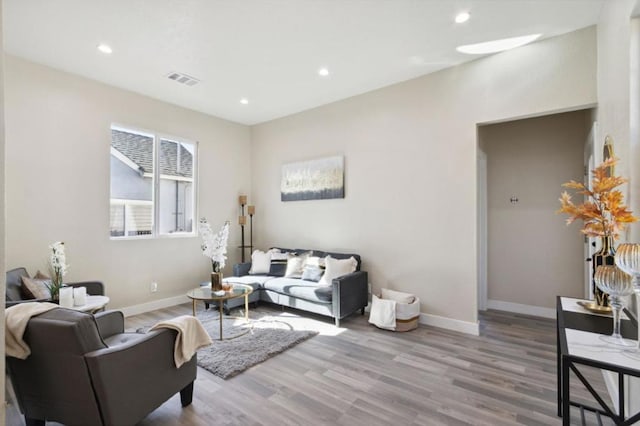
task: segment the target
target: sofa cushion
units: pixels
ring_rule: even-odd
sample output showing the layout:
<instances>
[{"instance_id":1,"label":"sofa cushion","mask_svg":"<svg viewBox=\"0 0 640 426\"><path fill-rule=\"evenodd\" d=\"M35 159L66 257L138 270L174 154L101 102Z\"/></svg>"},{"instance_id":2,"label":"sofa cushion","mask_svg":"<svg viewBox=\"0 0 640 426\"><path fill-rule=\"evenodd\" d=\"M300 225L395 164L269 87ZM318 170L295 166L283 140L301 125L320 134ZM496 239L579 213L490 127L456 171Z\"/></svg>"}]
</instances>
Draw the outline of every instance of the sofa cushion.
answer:
<instances>
[{"instance_id":1,"label":"sofa cushion","mask_svg":"<svg viewBox=\"0 0 640 426\"><path fill-rule=\"evenodd\" d=\"M315 256L308 256L305 261L302 274L302 280L310 281L315 282L319 282L323 276L325 267L325 259Z\"/></svg>"},{"instance_id":2,"label":"sofa cushion","mask_svg":"<svg viewBox=\"0 0 640 426\"><path fill-rule=\"evenodd\" d=\"M254 275L261 275L268 274L270 270L271 264L271 251L264 252L259 250L255 250L251 256L251 269L249 270L249 274Z\"/></svg>"},{"instance_id":3,"label":"sofa cushion","mask_svg":"<svg viewBox=\"0 0 640 426\"><path fill-rule=\"evenodd\" d=\"M287 265L286 270L284 276L288 278L302 278L304 267L307 258L311 252L306 252L298 254L290 254L290 255L287 261Z\"/></svg>"},{"instance_id":4,"label":"sofa cushion","mask_svg":"<svg viewBox=\"0 0 640 426\"><path fill-rule=\"evenodd\" d=\"M352 257L357 261L356 271L359 271L361 267L361 257L356 254L344 253L328 252L316 250L313 250L313 256L324 258L327 256L330 256L335 259L348 259Z\"/></svg>"},{"instance_id":5,"label":"sofa cushion","mask_svg":"<svg viewBox=\"0 0 640 426\"><path fill-rule=\"evenodd\" d=\"M320 281L324 273L324 270L318 266L306 265L303 270L301 278L302 280L317 283Z\"/></svg>"},{"instance_id":6,"label":"sofa cushion","mask_svg":"<svg viewBox=\"0 0 640 426\"><path fill-rule=\"evenodd\" d=\"M325 259L325 272L320 281L319 282L320 285L332 285L332 279L355 272L357 266L357 262L353 256L347 259L336 259L329 255Z\"/></svg>"},{"instance_id":7,"label":"sofa cushion","mask_svg":"<svg viewBox=\"0 0 640 426\"><path fill-rule=\"evenodd\" d=\"M51 279L38 279L34 278L22 277L22 283L23 281L22 290L24 299L47 299L51 298L51 292L49 288L51 284Z\"/></svg>"},{"instance_id":8,"label":"sofa cushion","mask_svg":"<svg viewBox=\"0 0 640 426\"><path fill-rule=\"evenodd\" d=\"M37 270L37 271L33 278L38 279L42 279L51 280L51 278L45 274L44 274L39 270Z\"/></svg>"},{"instance_id":9,"label":"sofa cushion","mask_svg":"<svg viewBox=\"0 0 640 426\"><path fill-rule=\"evenodd\" d=\"M10 270L6 272L6 301L18 301L23 300L22 289L21 291L22 283L22 276L30 277L25 268L20 267Z\"/></svg>"},{"instance_id":10,"label":"sofa cushion","mask_svg":"<svg viewBox=\"0 0 640 426\"><path fill-rule=\"evenodd\" d=\"M332 299L332 286L320 286L316 283L313 282L290 278L274 278L263 283L264 288L278 293L284 294L314 302L331 303Z\"/></svg>"},{"instance_id":11,"label":"sofa cushion","mask_svg":"<svg viewBox=\"0 0 640 426\"><path fill-rule=\"evenodd\" d=\"M131 344L131 342L139 341L143 339L147 338L146 334L141 332L135 333L126 332L124 333L118 333L103 339L106 345L111 348L121 345L127 344Z\"/></svg>"},{"instance_id":12,"label":"sofa cushion","mask_svg":"<svg viewBox=\"0 0 640 426\"><path fill-rule=\"evenodd\" d=\"M236 283L250 285L256 289L263 286L266 281L275 279L271 276L261 275L246 275L248 276L237 277L231 276L233 277L227 277L223 279L223 282L230 283Z\"/></svg>"},{"instance_id":13,"label":"sofa cushion","mask_svg":"<svg viewBox=\"0 0 640 426\"><path fill-rule=\"evenodd\" d=\"M281 252L277 249L270 250L271 255L270 264L269 275L281 277L285 275L288 260L291 254L286 252Z\"/></svg>"},{"instance_id":14,"label":"sofa cushion","mask_svg":"<svg viewBox=\"0 0 640 426\"><path fill-rule=\"evenodd\" d=\"M294 249L284 248L279 247L278 249L282 252L287 252L294 253L298 254L306 252L311 251L313 256L324 258L328 255L336 259L347 259L353 256L357 263L356 271L360 271L361 267L361 258L359 254L345 253L328 252L317 250L304 249L298 248Z\"/></svg>"}]
</instances>

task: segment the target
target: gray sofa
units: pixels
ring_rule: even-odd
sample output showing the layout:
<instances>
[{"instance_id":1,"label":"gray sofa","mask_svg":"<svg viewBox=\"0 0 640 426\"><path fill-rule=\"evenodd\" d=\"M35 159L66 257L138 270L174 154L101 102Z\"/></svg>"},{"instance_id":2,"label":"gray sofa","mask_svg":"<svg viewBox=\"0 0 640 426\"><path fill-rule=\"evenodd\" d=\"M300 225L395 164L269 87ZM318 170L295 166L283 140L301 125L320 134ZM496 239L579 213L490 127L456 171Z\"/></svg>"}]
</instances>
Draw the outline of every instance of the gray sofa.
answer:
<instances>
[{"instance_id":1,"label":"gray sofa","mask_svg":"<svg viewBox=\"0 0 640 426\"><path fill-rule=\"evenodd\" d=\"M325 257L329 255L336 259L347 259L353 256L357 262L356 272L333 279L331 286L322 286L315 282L294 278L284 278L285 267L276 268L272 267L269 274L263 275L248 275L252 263L244 263L233 265L234 276L225 278L224 282L247 284L253 287L254 291L249 297L249 303L263 301L328 316L334 318L336 326L340 326L340 320L359 310L364 314L364 309L368 303L368 275L366 271L361 271L361 259L359 255L315 250L278 248L282 252L300 253L312 252L312 256ZM227 308L233 308L244 303L244 298L230 299Z\"/></svg>"}]
</instances>

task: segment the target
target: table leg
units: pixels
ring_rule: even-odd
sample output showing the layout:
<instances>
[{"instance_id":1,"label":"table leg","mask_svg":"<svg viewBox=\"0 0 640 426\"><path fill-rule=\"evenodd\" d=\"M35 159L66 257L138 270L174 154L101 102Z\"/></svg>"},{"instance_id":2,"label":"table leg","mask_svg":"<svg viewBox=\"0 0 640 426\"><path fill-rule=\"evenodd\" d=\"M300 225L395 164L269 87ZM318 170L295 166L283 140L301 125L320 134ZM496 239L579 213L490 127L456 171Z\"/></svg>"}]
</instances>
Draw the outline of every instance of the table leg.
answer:
<instances>
[{"instance_id":1,"label":"table leg","mask_svg":"<svg viewBox=\"0 0 640 426\"><path fill-rule=\"evenodd\" d=\"M248 295L246 295L244 296L245 300L245 320L247 321L249 320L248 311Z\"/></svg>"},{"instance_id":2,"label":"table leg","mask_svg":"<svg viewBox=\"0 0 640 426\"><path fill-rule=\"evenodd\" d=\"M563 425L570 426L570 396L569 375L570 371L569 366L569 361L563 357L562 358L561 366L562 372L562 415Z\"/></svg>"},{"instance_id":3,"label":"table leg","mask_svg":"<svg viewBox=\"0 0 640 426\"><path fill-rule=\"evenodd\" d=\"M223 304L224 304L223 300L220 300L219 303L219 331L220 335L219 340L223 340L223 325L222 327L223 319Z\"/></svg>"},{"instance_id":4,"label":"table leg","mask_svg":"<svg viewBox=\"0 0 640 426\"><path fill-rule=\"evenodd\" d=\"M195 318L196 314L196 300L194 299L192 299L192 309L193 315Z\"/></svg>"},{"instance_id":5,"label":"table leg","mask_svg":"<svg viewBox=\"0 0 640 426\"><path fill-rule=\"evenodd\" d=\"M557 368L557 414L558 417L562 417L562 371L561 366L562 362L560 344L560 338L559 325L556 328L557 339L556 340Z\"/></svg>"}]
</instances>

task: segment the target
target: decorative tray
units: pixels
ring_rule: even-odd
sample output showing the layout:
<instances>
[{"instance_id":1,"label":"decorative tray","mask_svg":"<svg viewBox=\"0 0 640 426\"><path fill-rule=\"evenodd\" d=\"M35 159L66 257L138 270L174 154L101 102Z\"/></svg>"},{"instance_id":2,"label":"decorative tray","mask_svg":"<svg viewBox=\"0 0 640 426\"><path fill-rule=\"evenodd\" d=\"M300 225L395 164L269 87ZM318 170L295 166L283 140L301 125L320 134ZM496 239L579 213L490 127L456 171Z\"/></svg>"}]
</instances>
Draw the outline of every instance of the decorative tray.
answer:
<instances>
[{"instance_id":1,"label":"decorative tray","mask_svg":"<svg viewBox=\"0 0 640 426\"><path fill-rule=\"evenodd\" d=\"M609 314L612 312L612 308L609 306L604 307L599 305L594 301L578 301L577 304L589 311L594 313L603 314Z\"/></svg>"}]
</instances>

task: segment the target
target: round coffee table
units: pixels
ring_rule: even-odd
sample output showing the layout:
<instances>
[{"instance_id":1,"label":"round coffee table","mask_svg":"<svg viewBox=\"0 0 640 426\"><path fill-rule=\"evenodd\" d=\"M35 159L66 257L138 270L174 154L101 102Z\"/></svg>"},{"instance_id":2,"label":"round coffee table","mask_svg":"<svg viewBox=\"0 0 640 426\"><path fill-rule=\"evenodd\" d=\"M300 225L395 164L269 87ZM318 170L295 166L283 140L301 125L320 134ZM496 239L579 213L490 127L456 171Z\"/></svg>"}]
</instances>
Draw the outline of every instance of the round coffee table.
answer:
<instances>
[{"instance_id":1,"label":"round coffee table","mask_svg":"<svg viewBox=\"0 0 640 426\"><path fill-rule=\"evenodd\" d=\"M219 340L223 340L223 332L222 328L223 320L223 306L225 300L243 297L245 298L245 312L244 319L249 322L248 309L248 296L253 292L253 288L249 285L239 284L235 283L230 290L222 292L219 294L215 294L210 286L206 287L199 287L191 290L186 294L192 301L193 316L196 316L196 305L197 301L202 301L210 303L218 302L219 312L219 328L220 336ZM249 331L248 328L246 332L233 337L238 337Z\"/></svg>"}]
</instances>

